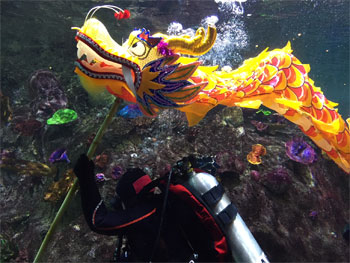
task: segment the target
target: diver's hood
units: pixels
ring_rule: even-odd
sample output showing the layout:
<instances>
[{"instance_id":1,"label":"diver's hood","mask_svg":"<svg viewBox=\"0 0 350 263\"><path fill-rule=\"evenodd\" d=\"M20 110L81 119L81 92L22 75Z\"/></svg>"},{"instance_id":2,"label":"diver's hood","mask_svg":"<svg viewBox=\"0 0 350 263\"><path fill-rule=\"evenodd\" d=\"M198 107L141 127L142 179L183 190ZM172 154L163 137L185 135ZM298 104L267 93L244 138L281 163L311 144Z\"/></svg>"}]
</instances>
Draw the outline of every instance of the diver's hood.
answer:
<instances>
[{"instance_id":1,"label":"diver's hood","mask_svg":"<svg viewBox=\"0 0 350 263\"><path fill-rule=\"evenodd\" d=\"M120 198L123 202L124 202L132 198L141 192L142 189L152 181L151 178L140 169L136 168L132 168L134 169L128 169L126 173L122 176L118 183L116 187L116 193Z\"/></svg>"}]
</instances>

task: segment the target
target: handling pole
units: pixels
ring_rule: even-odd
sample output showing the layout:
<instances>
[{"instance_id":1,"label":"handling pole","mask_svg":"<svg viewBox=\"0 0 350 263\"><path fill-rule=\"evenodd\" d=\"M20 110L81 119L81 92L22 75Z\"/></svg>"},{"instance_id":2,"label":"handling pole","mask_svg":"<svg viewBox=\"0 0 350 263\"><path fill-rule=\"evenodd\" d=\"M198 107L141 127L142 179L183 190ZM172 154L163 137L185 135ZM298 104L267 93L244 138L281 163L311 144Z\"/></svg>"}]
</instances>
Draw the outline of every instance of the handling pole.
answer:
<instances>
[{"instance_id":1,"label":"handling pole","mask_svg":"<svg viewBox=\"0 0 350 263\"><path fill-rule=\"evenodd\" d=\"M52 223L43 241L42 242L40 247L33 262L34 263L40 262L41 257L43 252L47 246L50 238L53 234L63 215L74 196L74 194L78 188L78 180L76 177L72 186L66 196ZM119 105L122 99L116 98L110 110L101 126L88 150L87 155L89 159L95 154L96 149L99 144L106 129L112 120L115 115Z\"/></svg>"}]
</instances>

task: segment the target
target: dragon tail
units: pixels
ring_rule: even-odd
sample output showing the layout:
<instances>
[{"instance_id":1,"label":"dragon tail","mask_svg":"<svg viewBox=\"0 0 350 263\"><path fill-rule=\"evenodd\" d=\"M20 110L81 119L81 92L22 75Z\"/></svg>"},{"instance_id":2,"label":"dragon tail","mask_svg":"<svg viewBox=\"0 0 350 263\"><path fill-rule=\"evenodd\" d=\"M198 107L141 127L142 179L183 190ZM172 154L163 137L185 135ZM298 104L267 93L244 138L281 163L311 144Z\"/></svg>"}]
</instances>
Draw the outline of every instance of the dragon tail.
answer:
<instances>
[{"instance_id":1,"label":"dragon tail","mask_svg":"<svg viewBox=\"0 0 350 263\"><path fill-rule=\"evenodd\" d=\"M350 145L349 118L346 123L336 109L337 104L328 100L323 94L320 88L314 86L314 81L307 76L310 69L309 65L302 64L297 58L292 55L292 51L288 42L287 46L280 50L274 50L270 52L263 52L264 58L260 61L259 65L250 77L242 83L232 95L231 99L241 106L248 101L252 101L260 100L263 105L278 112L290 121L298 125L300 129L340 167L346 172L350 174Z\"/></svg>"},{"instance_id":2,"label":"dragon tail","mask_svg":"<svg viewBox=\"0 0 350 263\"><path fill-rule=\"evenodd\" d=\"M207 74L209 85L201 93L195 102L180 110L185 111L190 125L198 123L210 109L219 104L231 107L232 106L258 108L261 104L277 112L296 125L341 168L347 173L350 173L350 144L349 119L345 122L335 108L337 104L330 101L324 96L320 88L314 86L314 82L308 77L309 65L303 64L293 56L289 41L285 48L269 51L265 50L256 57L246 60L240 68L230 72L217 71ZM216 84L210 86L210 81Z\"/></svg>"}]
</instances>

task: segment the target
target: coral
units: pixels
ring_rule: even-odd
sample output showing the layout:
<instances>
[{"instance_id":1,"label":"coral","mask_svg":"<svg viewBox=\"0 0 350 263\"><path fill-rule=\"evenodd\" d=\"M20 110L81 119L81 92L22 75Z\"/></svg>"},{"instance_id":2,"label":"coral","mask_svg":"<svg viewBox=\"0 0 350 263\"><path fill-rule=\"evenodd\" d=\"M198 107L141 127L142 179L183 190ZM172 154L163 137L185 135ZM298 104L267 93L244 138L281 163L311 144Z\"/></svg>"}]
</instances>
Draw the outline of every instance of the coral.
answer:
<instances>
[{"instance_id":1,"label":"coral","mask_svg":"<svg viewBox=\"0 0 350 263\"><path fill-rule=\"evenodd\" d=\"M77 119L77 114L74 110L68 109L59 109L54 113L52 117L47 120L47 124L50 125L57 125L69 123Z\"/></svg>"},{"instance_id":2,"label":"coral","mask_svg":"<svg viewBox=\"0 0 350 263\"><path fill-rule=\"evenodd\" d=\"M48 192L45 193L44 200L53 202L57 202L57 201L62 199L66 195L73 184L75 178L74 173L72 169L70 169L66 171L66 172L63 176L59 181L55 182L49 187Z\"/></svg>"},{"instance_id":3,"label":"coral","mask_svg":"<svg viewBox=\"0 0 350 263\"><path fill-rule=\"evenodd\" d=\"M314 210L310 211L308 216L309 216L310 219L315 220L317 218L318 214L318 212Z\"/></svg>"},{"instance_id":4,"label":"coral","mask_svg":"<svg viewBox=\"0 0 350 263\"><path fill-rule=\"evenodd\" d=\"M29 80L29 91L30 95L33 100L31 104L32 112L36 117L41 118L47 118L51 116L55 112L59 109L66 107L67 103L67 99L63 91L59 82L55 76L51 71L45 70L38 70L32 74Z\"/></svg>"},{"instance_id":5,"label":"coral","mask_svg":"<svg viewBox=\"0 0 350 263\"><path fill-rule=\"evenodd\" d=\"M313 148L307 143L300 138L295 138L285 143L286 149L286 153L290 159L294 160L294 161L305 164L309 164L313 162L316 158L316 154Z\"/></svg>"},{"instance_id":6,"label":"coral","mask_svg":"<svg viewBox=\"0 0 350 263\"><path fill-rule=\"evenodd\" d=\"M266 149L263 145L259 144L254 144L252 147L252 151L247 155L247 159L249 163L256 165L261 163L262 162L260 156L262 156L266 154Z\"/></svg>"},{"instance_id":7,"label":"coral","mask_svg":"<svg viewBox=\"0 0 350 263\"><path fill-rule=\"evenodd\" d=\"M49 160L49 162L52 163L61 162L65 162L70 163L70 161L67 155L67 153L66 149L61 148L56 150L50 155Z\"/></svg>"},{"instance_id":8,"label":"coral","mask_svg":"<svg viewBox=\"0 0 350 263\"><path fill-rule=\"evenodd\" d=\"M26 119L18 118L14 121L14 125L13 129L17 132L24 136L32 136L38 132L43 126L43 124L39 121L35 119Z\"/></svg>"},{"instance_id":9,"label":"coral","mask_svg":"<svg viewBox=\"0 0 350 263\"><path fill-rule=\"evenodd\" d=\"M251 121L251 122L253 125L257 130L257 131L262 132L266 130L269 126L268 124L258 121L254 120Z\"/></svg>"},{"instance_id":10,"label":"coral","mask_svg":"<svg viewBox=\"0 0 350 263\"><path fill-rule=\"evenodd\" d=\"M290 185L292 181L287 169L283 168L284 167L279 167L263 175L262 182L265 187L272 192L276 194L282 194L286 192Z\"/></svg>"},{"instance_id":11,"label":"coral","mask_svg":"<svg viewBox=\"0 0 350 263\"><path fill-rule=\"evenodd\" d=\"M96 181L98 182L102 182L106 181L106 178L104 174L102 173L97 173L95 176Z\"/></svg>"},{"instance_id":12,"label":"coral","mask_svg":"<svg viewBox=\"0 0 350 263\"><path fill-rule=\"evenodd\" d=\"M271 115L271 111L267 110L266 110L261 109L257 111L256 114L262 113L263 115L267 116Z\"/></svg>"},{"instance_id":13,"label":"coral","mask_svg":"<svg viewBox=\"0 0 350 263\"><path fill-rule=\"evenodd\" d=\"M48 166L45 164L37 162L32 162L24 160L17 159L12 157L2 156L0 166L2 169L10 171L15 172L22 175L41 176L47 176L54 175L56 172L56 168L52 168Z\"/></svg>"},{"instance_id":14,"label":"coral","mask_svg":"<svg viewBox=\"0 0 350 263\"><path fill-rule=\"evenodd\" d=\"M94 162L96 166L102 169L105 169L109 161L109 155L106 153L105 152L101 153L102 154L96 156Z\"/></svg>"},{"instance_id":15,"label":"coral","mask_svg":"<svg viewBox=\"0 0 350 263\"><path fill-rule=\"evenodd\" d=\"M120 166L117 165L113 167L111 173L111 177L116 180L117 180L121 177L124 172L123 168Z\"/></svg>"}]
</instances>

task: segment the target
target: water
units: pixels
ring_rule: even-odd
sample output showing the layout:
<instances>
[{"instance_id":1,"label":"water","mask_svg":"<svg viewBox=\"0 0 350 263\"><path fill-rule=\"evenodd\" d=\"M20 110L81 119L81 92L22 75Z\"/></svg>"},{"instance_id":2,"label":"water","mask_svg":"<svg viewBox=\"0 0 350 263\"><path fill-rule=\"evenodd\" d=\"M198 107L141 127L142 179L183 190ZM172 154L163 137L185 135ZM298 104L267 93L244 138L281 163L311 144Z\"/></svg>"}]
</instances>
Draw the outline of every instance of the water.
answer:
<instances>
[{"instance_id":1,"label":"water","mask_svg":"<svg viewBox=\"0 0 350 263\"><path fill-rule=\"evenodd\" d=\"M245 59L256 55L266 47L275 48L284 46L290 39L295 55L303 62L311 65L311 77L324 92L329 99L339 103L339 111L345 118L350 115L349 102L349 1L345 0L312 0L302 1L286 0L214 1L184 1L130 1L118 1L119 5L141 13L129 22L117 22L112 19L102 17L103 22L107 23L112 35L120 42L127 37L128 33L135 27L147 27L153 32L159 31L166 32L168 26L173 22L181 23L184 29L195 29L200 25L205 25L207 18L212 16L217 18L218 40L212 51L202 59L209 64L217 64L237 67ZM87 10L99 2L78 1L1 1L1 8L1 82L2 91L26 101L26 95L21 90L26 84L27 79L34 69L51 68L61 76L64 86L76 78L72 72L75 53L74 32L70 30L70 26L81 26ZM196 9L196 16L189 15ZM110 28L116 27L118 31Z\"/></svg>"},{"instance_id":2,"label":"water","mask_svg":"<svg viewBox=\"0 0 350 263\"><path fill-rule=\"evenodd\" d=\"M294 55L302 62L310 64L311 68L310 77L315 81L315 85L321 88L328 99L339 103L339 111L345 118L350 117L349 72L349 0L340 1L291 1L252 1L247 3L245 10L246 14L253 14L245 20L247 29L249 33L251 46L250 51L254 50L254 46L258 45L258 49L268 46L272 48L283 46L287 40L291 41Z\"/></svg>"},{"instance_id":3,"label":"water","mask_svg":"<svg viewBox=\"0 0 350 263\"><path fill-rule=\"evenodd\" d=\"M211 51L200 58L205 65L216 65L238 68L245 59L254 57L266 48L281 48L291 41L295 56L311 66L310 76L323 91L328 99L339 103L339 111L345 118L350 116L349 101L349 0L181 0L83 1L67 0L23 1L1 0L1 91L8 99L13 112L13 119L1 127L1 163L0 192L5 197L1 199L1 243L6 240L21 252L4 251L12 260L30 262L34 257L45 233L69 187L70 181L61 186L56 185L61 178L74 178L69 172L80 154L86 152L109 109L111 100L95 103L90 100L73 71L77 53L74 26L81 27L89 8L103 4L114 4L131 11L132 19L116 21L109 10L99 10L98 17L107 27L113 38L121 44L134 28L148 28L152 33L161 32L171 34L194 34L198 27L215 23L218 33L217 40ZM264 116L253 111L219 107L196 126L188 127L184 113L173 110L162 111L157 118L115 117L107 130L95 153L96 173L103 172L108 179L115 168L123 170L131 166L139 166L151 176L163 175L177 160L194 153L213 156L219 160L222 183L256 237L274 262L301 261L308 262L329 261L346 261L348 246L341 238L341 230L348 218L349 177L333 162L322 157L321 152L294 124L280 121L276 115ZM108 253L114 250L111 239L91 234L83 218L79 198L74 198L52 242L47 262L65 261L80 262L109 262ZM46 123L49 113L35 106L40 98L33 96L30 81L37 70L45 70L45 74L58 95L54 97L57 107L63 104L77 112L79 118L63 125L50 126ZM318 159L309 165L293 162L285 153L285 144L299 135L314 147ZM267 185L258 181L267 172L284 168L290 174L292 182L285 195L279 196L265 189L274 189L274 185ZM250 165L246 159L254 144L263 144L267 150L261 165ZM50 154L58 149L66 149L71 163L49 164ZM114 195L115 180L99 185L103 196ZM256 130L251 121L270 127L270 133ZM310 210L318 212L318 221L309 221ZM33 109L41 110L41 115L33 114ZM52 191L53 198L43 200Z\"/></svg>"}]
</instances>

